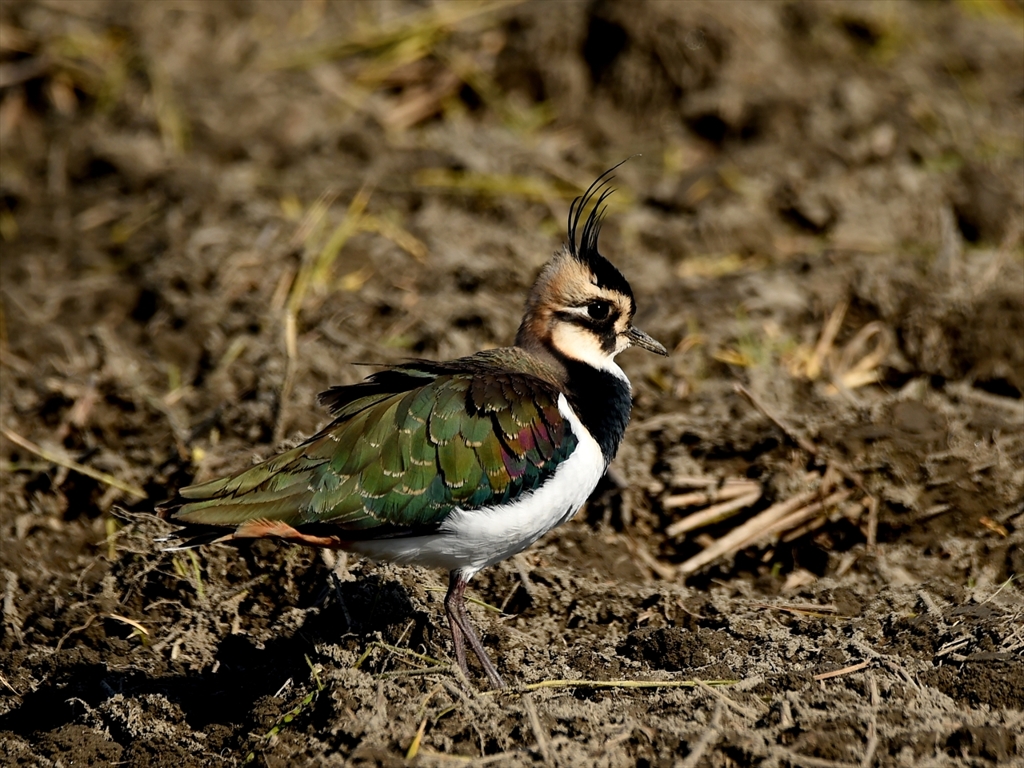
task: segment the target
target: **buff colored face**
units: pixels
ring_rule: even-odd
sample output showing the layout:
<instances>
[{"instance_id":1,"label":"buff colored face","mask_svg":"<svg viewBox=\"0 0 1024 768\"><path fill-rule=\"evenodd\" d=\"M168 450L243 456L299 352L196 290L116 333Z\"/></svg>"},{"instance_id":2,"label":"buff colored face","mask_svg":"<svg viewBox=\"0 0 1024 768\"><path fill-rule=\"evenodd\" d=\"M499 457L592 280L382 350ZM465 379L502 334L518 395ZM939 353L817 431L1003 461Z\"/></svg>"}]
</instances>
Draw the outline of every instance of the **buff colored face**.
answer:
<instances>
[{"instance_id":1,"label":"buff colored face","mask_svg":"<svg viewBox=\"0 0 1024 768\"><path fill-rule=\"evenodd\" d=\"M549 273L544 275L543 324L545 334L556 349L566 356L600 368L605 368L618 353L634 344L665 355L663 347L631 324L635 309L635 302L631 294L617 288L599 285L596 277L586 266L573 259L563 258L554 262Z\"/></svg>"}]
</instances>

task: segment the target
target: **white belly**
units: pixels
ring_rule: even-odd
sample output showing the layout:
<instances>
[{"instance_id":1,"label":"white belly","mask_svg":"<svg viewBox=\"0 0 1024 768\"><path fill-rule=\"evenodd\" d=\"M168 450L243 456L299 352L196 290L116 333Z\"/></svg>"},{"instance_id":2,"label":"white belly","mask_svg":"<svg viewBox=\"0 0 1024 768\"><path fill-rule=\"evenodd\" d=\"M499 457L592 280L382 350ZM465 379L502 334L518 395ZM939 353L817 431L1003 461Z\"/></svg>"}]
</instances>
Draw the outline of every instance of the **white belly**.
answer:
<instances>
[{"instance_id":1,"label":"white belly","mask_svg":"<svg viewBox=\"0 0 1024 768\"><path fill-rule=\"evenodd\" d=\"M572 518L587 500L606 470L605 461L599 446L584 428L564 397L559 395L558 409L567 421L577 439L577 445L570 457L537 489L502 507L469 510L455 509L445 520L437 533L425 536L353 542L350 549L371 558L461 571L467 579L483 568L501 561L525 549L550 530Z\"/></svg>"}]
</instances>

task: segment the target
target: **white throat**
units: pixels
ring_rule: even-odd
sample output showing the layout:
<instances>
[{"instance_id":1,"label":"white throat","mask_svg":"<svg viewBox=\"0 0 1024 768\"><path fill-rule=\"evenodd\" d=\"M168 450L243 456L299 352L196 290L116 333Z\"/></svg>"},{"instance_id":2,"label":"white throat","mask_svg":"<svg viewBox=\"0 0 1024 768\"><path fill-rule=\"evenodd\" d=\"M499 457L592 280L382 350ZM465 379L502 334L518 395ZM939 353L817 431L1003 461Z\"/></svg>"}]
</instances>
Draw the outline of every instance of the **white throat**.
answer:
<instances>
[{"instance_id":1,"label":"white throat","mask_svg":"<svg viewBox=\"0 0 1024 768\"><path fill-rule=\"evenodd\" d=\"M567 323L558 323L553 330L551 340L552 346L559 352L567 357L600 370L606 371L629 383L624 373L614 360L615 356L628 346L628 342L620 337L616 349L609 353L603 349L597 337L583 328Z\"/></svg>"}]
</instances>

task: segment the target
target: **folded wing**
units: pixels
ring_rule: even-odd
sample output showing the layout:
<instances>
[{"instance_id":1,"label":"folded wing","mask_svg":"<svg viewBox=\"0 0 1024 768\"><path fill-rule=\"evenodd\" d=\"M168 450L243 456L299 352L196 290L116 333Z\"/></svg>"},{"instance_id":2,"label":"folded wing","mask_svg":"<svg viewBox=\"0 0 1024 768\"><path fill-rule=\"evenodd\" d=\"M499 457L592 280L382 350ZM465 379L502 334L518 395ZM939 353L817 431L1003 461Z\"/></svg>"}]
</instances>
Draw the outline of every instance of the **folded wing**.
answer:
<instances>
[{"instance_id":1,"label":"folded wing","mask_svg":"<svg viewBox=\"0 0 1024 768\"><path fill-rule=\"evenodd\" d=\"M426 363L411 364L381 372L358 385L330 389L320 397L338 417L329 426L303 444L233 476L181 489L181 498L168 517L191 527L235 528L238 536L279 535L292 529L302 535L333 536L339 540L414 535L435 529L454 508L471 509L505 503L541 485L576 447L576 439L557 407L558 390L546 381L526 373L508 372L477 357L442 365Z\"/></svg>"}]
</instances>

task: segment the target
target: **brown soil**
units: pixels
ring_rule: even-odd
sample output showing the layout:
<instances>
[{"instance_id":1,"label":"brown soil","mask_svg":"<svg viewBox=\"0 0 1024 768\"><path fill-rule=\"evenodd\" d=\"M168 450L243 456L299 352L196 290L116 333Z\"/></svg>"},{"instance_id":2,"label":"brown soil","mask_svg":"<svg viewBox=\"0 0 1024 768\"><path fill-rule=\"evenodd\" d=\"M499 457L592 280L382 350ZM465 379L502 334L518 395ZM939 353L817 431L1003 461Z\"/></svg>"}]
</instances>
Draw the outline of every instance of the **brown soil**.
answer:
<instances>
[{"instance_id":1,"label":"brown soil","mask_svg":"<svg viewBox=\"0 0 1024 768\"><path fill-rule=\"evenodd\" d=\"M1024 8L1018 0L930 3L513 3L484 11L470 3L6 2L0 5L0 189L2 386L0 764L30 766L367 765L438 764L600 766L1024 765L1024 319ZM480 675L466 689L450 671L450 639L441 614L444 574L333 558L269 542L167 554L155 540L170 529L151 510L179 486L239 468L309 434L325 421L315 393L366 375L356 364L457 356L512 339L527 285L562 237L568 199L604 169L637 152L623 167L601 247L633 282L642 327L675 351L668 360L631 352L621 360L636 389L634 421L610 476L578 519L473 581L473 595L501 612L472 608L502 673L518 686L567 678L584 682L493 696ZM846 500L684 576L685 562L738 523L827 480ZM673 538L665 529L696 509L677 500L703 478L756 481L763 493L736 517ZM611 681L735 681L722 687L597 687ZM733 389L737 381L788 425L788 435ZM68 459L145 492L145 498L68 467ZM818 344L831 315L840 320L832 343Z\"/></svg>"}]
</instances>

